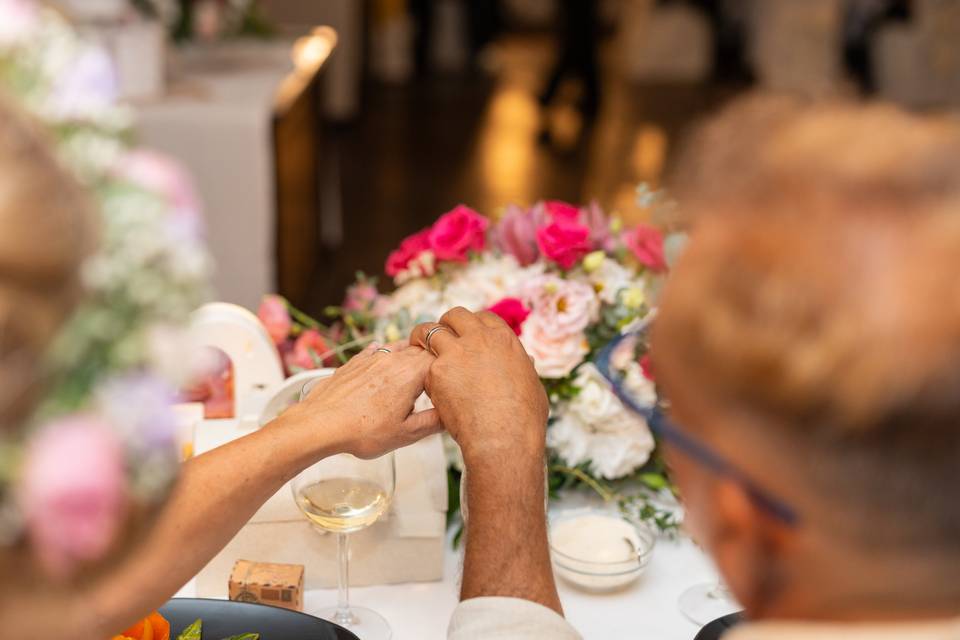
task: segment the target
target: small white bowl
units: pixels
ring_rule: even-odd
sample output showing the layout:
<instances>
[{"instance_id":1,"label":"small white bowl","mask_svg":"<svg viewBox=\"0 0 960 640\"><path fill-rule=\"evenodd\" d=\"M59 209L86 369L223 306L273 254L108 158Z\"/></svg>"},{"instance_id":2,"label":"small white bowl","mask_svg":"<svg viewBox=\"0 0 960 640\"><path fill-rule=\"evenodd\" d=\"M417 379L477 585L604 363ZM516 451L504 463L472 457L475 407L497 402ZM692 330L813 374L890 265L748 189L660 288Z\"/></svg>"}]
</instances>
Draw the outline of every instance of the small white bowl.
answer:
<instances>
[{"instance_id":1,"label":"small white bowl","mask_svg":"<svg viewBox=\"0 0 960 640\"><path fill-rule=\"evenodd\" d=\"M550 548L556 575L577 587L591 591L611 591L623 588L634 582L644 572L652 555L656 540L656 533L645 525L627 521L617 514L597 509L581 509L562 513L551 519L550 530Z\"/></svg>"}]
</instances>

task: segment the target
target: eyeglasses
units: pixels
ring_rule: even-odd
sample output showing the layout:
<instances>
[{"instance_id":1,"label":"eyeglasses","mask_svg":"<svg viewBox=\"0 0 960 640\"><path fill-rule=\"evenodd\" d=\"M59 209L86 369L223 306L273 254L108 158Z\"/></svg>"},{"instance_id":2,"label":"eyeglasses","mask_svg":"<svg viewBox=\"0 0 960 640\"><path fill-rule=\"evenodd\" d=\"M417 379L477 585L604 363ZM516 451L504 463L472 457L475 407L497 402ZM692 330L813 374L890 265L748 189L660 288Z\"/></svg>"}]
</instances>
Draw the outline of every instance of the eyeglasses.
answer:
<instances>
[{"instance_id":1,"label":"eyeglasses","mask_svg":"<svg viewBox=\"0 0 960 640\"><path fill-rule=\"evenodd\" d=\"M618 348L630 347L624 342L640 339L646 330L623 334L614 339L600 352L595 364L600 373L609 383L613 391L625 406L645 419L652 432L662 440L715 473L733 480L742 486L757 505L787 525L793 526L798 523L799 517L793 508L758 486L743 472L704 443L684 432L669 420L660 405L645 406L632 397L624 382L623 376L611 366L611 361Z\"/></svg>"}]
</instances>

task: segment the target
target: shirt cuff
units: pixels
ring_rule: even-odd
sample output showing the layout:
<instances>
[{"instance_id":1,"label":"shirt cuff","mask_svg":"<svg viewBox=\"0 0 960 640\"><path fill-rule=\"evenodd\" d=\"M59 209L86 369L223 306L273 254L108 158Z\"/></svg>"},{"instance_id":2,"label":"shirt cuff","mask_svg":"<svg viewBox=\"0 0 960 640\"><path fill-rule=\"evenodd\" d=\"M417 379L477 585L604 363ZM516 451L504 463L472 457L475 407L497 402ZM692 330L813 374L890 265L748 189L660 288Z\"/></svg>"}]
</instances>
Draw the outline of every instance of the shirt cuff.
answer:
<instances>
[{"instance_id":1,"label":"shirt cuff","mask_svg":"<svg viewBox=\"0 0 960 640\"><path fill-rule=\"evenodd\" d=\"M559 640L582 640L580 634L561 616L551 609L530 601L517 598L495 597L481 597L467 600L459 604L452 616L448 630L448 640L520 640L549 638Z\"/></svg>"}]
</instances>

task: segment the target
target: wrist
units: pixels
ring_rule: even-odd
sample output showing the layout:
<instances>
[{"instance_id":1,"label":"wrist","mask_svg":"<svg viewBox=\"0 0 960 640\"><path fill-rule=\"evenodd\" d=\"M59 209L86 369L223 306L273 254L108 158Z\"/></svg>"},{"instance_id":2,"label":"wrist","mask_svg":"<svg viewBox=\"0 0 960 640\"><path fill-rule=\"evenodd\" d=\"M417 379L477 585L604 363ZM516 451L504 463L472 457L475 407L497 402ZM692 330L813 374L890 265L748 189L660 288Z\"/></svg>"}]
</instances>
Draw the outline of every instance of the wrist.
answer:
<instances>
[{"instance_id":1,"label":"wrist","mask_svg":"<svg viewBox=\"0 0 960 640\"><path fill-rule=\"evenodd\" d=\"M333 411L310 409L301 403L293 406L265 426L261 431L274 434L285 445L282 449L298 459L303 457L309 465L321 458L342 453L346 450L346 435L345 422Z\"/></svg>"}]
</instances>

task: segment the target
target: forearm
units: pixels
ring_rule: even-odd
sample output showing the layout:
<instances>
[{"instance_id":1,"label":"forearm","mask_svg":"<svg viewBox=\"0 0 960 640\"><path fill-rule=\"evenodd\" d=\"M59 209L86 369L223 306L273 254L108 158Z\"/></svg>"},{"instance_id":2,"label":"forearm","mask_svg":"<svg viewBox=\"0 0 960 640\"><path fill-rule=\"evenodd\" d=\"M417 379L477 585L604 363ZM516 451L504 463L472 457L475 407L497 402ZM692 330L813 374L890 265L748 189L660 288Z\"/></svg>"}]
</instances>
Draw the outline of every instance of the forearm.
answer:
<instances>
[{"instance_id":1,"label":"forearm","mask_svg":"<svg viewBox=\"0 0 960 640\"><path fill-rule=\"evenodd\" d=\"M298 425L283 423L284 417L265 428L202 455L186 463L174 493L136 554L98 584L90 600L94 626L103 635L109 636L159 606L203 567L236 533L267 499L303 468L318 459L334 453L318 433L308 446L297 432Z\"/></svg>"},{"instance_id":2,"label":"forearm","mask_svg":"<svg viewBox=\"0 0 960 640\"><path fill-rule=\"evenodd\" d=\"M461 600L487 596L515 597L541 604L563 614L554 580L548 546L545 507L544 467L541 456L480 455L467 461L466 486L468 516Z\"/></svg>"}]
</instances>

